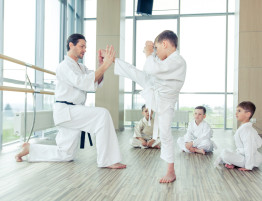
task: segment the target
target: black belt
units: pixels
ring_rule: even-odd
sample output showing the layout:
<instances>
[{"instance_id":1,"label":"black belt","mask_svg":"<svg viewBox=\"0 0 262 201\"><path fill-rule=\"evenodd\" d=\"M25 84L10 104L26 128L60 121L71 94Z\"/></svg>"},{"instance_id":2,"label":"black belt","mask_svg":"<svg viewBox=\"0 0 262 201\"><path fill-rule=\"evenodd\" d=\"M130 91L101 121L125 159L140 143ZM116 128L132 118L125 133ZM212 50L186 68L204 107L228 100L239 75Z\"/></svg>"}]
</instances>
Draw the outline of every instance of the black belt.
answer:
<instances>
[{"instance_id":1,"label":"black belt","mask_svg":"<svg viewBox=\"0 0 262 201\"><path fill-rule=\"evenodd\" d=\"M55 101L58 103L63 103L69 105L76 105L72 103L71 102L63 101L62 101Z\"/></svg>"}]
</instances>

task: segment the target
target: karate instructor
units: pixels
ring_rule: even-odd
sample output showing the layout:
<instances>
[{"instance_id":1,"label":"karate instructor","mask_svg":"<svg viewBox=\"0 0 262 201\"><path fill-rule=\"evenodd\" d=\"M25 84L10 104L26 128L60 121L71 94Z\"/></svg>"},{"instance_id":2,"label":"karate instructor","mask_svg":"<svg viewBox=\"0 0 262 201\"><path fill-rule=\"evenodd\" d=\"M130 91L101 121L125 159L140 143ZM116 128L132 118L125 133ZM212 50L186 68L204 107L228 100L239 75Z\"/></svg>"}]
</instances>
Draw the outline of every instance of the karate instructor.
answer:
<instances>
[{"instance_id":1,"label":"karate instructor","mask_svg":"<svg viewBox=\"0 0 262 201\"><path fill-rule=\"evenodd\" d=\"M98 52L99 67L95 72L89 70L77 60L82 59L86 51L86 41L84 36L80 34L72 34L67 41L67 55L63 61L58 66L56 71L57 85L56 83L55 96L56 102L54 105L53 115L55 124L59 130L59 131L56 137L56 146L52 145L33 144L25 143L24 142L22 151L15 157L17 162L21 162L23 156L28 155L28 162L49 161L69 161L74 160L79 144L81 131L89 132L93 137L96 136L97 160L98 167L106 167L115 169L126 168L126 165L120 163L121 159L118 141L110 114L105 108L95 107L88 107L84 106L86 99L86 95L88 91L96 91L97 88L102 86L103 80L103 76L106 71L111 65L115 57L115 52L112 46L106 48L106 53L102 59L101 51Z\"/></svg>"}]
</instances>

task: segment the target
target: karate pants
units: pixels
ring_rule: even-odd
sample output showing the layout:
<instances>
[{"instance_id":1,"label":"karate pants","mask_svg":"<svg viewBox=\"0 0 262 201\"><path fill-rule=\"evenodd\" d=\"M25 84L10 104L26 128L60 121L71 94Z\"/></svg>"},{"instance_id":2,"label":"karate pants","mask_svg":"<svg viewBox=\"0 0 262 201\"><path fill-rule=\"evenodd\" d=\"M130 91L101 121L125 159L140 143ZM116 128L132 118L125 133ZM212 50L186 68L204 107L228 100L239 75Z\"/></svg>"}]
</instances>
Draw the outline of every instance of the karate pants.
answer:
<instances>
[{"instance_id":1,"label":"karate pants","mask_svg":"<svg viewBox=\"0 0 262 201\"><path fill-rule=\"evenodd\" d=\"M200 144L197 146L195 147L198 149L202 149L206 152L212 152L214 147L213 144L213 142L211 140L207 139L203 140L202 140ZM186 141L185 143L184 137L179 137L177 141L178 144L181 149L188 153L192 153L185 147Z\"/></svg>"},{"instance_id":2,"label":"karate pants","mask_svg":"<svg viewBox=\"0 0 262 201\"><path fill-rule=\"evenodd\" d=\"M120 151L118 141L110 114L106 109L97 107L88 107L80 105L70 105L70 114L71 120L67 122L60 123L58 126L59 132L57 135L56 140L57 146L52 145L30 144L30 148L28 158L28 162L45 161L70 161L74 159L79 145L81 131L89 132L92 136L92 137L96 136L97 161L98 167L106 167L121 161Z\"/></svg>"},{"instance_id":3,"label":"karate pants","mask_svg":"<svg viewBox=\"0 0 262 201\"><path fill-rule=\"evenodd\" d=\"M155 118L154 127L158 125L158 130L161 143L161 153L160 157L164 160L169 163L174 163L174 151L173 138L171 130L171 124L174 117L174 108L169 108L165 111L161 111L161 115L160 113L155 113L158 119L156 123L156 119ZM128 64L121 64L124 66L121 66L115 65L115 74L126 77L137 83L144 89L148 83L150 79L150 75L148 75L144 72L137 69L133 66Z\"/></svg>"},{"instance_id":4,"label":"karate pants","mask_svg":"<svg viewBox=\"0 0 262 201\"><path fill-rule=\"evenodd\" d=\"M224 149L221 154L220 157L223 163L229 164L230 165L234 165L238 167L245 167L245 157L242 155L236 152L234 152L230 150L226 149Z\"/></svg>"}]
</instances>

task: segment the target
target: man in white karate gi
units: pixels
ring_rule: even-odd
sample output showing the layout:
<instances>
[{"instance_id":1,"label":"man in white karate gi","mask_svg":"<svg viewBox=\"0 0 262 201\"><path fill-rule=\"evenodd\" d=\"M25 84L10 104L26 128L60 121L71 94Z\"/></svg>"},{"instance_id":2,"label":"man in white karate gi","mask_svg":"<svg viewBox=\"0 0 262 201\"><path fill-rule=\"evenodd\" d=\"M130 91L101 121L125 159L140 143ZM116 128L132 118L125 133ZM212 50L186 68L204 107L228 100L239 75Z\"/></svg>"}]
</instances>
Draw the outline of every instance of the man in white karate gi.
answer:
<instances>
[{"instance_id":1,"label":"man in white karate gi","mask_svg":"<svg viewBox=\"0 0 262 201\"><path fill-rule=\"evenodd\" d=\"M212 152L214 148L216 148L215 144L211 139L213 135L213 131L208 123L204 120L206 117L206 108L202 106L198 106L195 108L194 115L194 120L190 122L188 127L187 132L184 137L179 137L177 141L178 144L180 148L184 151L188 153L199 153L204 155L207 152Z\"/></svg>"},{"instance_id":2,"label":"man in white karate gi","mask_svg":"<svg viewBox=\"0 0 262 201\"><path fill-rule=\"evenodd\" d=\"M158 136L160 136L161 144L161 155L160 157L168 163L168 167L166 175L160 179L160 183L168 183L173 182L176 178L174 166L174 152L173 137L171 131L171 125L174 115L174 108L178 98L179 93L184 83L186 72L186 61L178 54L177 48L178 38L174 32L167 30L158 35L154 43L151 41L147 41L144 50L144 52L147 58L144 66L144 70L140 71L133 66L119 59L115 59L115 74L117 74L128 78L139 84L144 90L140 93L145 100L148 109L151 113L151 108L155 113L155 117L153 133L153 138L156 140Z\"/></svg>"},{"instance_id":3,"label":"man in white karate gi","mask_svg":"<svg viewBox=\"0 0 262 201\"><path fill-rule=\"evenodd\" d=\"M70 161L74 159L79 145L81 131L89 132L91 135L96 137L97 159L98 167L105 167L117 169L126 167L126 165L119 163L121 159L118 141L110 114L105 108L93 107L88 107L84 106L86 99L87 91L96 91L97 87L102 85L103 77L104 73L111 65L115 57L115 52L112 46L109 49L107 46L104 58L101 57L101 51L99 51L99 68L94 72L89 70L82 64L78 63L78 60L83 58L86 51L86 41L84 36L80 34L72 34L67 41L67 48L68 52L64 60L58 66L56 71L57 83L55 93L56 102L54 105L53 115L55 124L58 127L59 131L56 137L57 146L51 145L34 144L24 143L23 146L23 150L15 157L18 162L21 162L23 156L28 155L28 161L32 162L45 161Z\"/></svg>"},{"instance_id":4,"label":"man in white karate gi","mask_svg":"<svg viewBox=\"0 0 262 201\"><path fill-rule=\"evenodd\" d=\"M252 102L248 101L242 101L237 107L236 116L237 120L242 124L237 130L234 137L236 148L235 152L228 149L224 149L218 158L215 160L214 165L217 166L221 163L225 163L225 168L232 169L238 166L238 170L243 171L247 171L251 170L255 167L259 167L262 163L262 154L258 150L262 145L262 140L255 129L254 129L250 120L255 112L256 108Z\"/></svg>"}]
</instances>

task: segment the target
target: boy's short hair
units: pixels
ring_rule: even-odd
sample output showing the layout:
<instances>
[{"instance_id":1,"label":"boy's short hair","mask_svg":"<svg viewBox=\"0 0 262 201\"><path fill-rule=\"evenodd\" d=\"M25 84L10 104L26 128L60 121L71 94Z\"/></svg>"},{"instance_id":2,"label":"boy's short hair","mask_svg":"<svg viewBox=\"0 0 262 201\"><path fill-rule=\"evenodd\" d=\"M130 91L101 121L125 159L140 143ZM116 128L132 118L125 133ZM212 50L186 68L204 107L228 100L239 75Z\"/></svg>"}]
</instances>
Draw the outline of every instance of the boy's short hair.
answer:
<instances>
[{"instance_id":1,"label":"boy's short hair","mask_svg":"<svg viewBox=\"0 0 262 201\"><path fill-rule=\"evenodd\" d=\"M206 112L206 108L203 106L198 106L194 108L197 109L202 109L205 116Z\"/></svg>"},{"instance_id":2,"label":"boy's short hair","mask_svg":"<svg viewBox=\"0 0 262 201\"><path fill-rule=\"evenodd\" d=\"M157 36L155 40L155 43L160 43L164 40L168 40L171 44L177 48L178 44L178 38L176 34L172 31L168 30L166 30L164 31Z\"/></svg>"},{"instance_id":3,"label":"boy's short hair","mask_svg":"<svg viewBox=\"0 0 262 201\"><path fill-rule=\"evenodd\" d=\"M255 104L249 101L244 101L240 103L239 103L237 107L239 107L245 110L246 111L251 113L250 118L249 118L250 120L253 116L255 112L256 108L256 106L254 105Z\"/></svg>"},{"instance_id":4,"label":"boy's short hair","mask_svg":"<svg viewBox=\"0 0 262 201\"><path fill-rule=\"evenodd\" d=\"M142 108L142 113L143 111L146 107L145 103L143 106L142 104L141 110Z\"/></svg>"},{"instance_id":5,"label":"boy's short hair","mask_svg":"<svg viewBox=\"0 0 262 201\"><path fill-rule=\"evenodd\" d=\"M67 40L67 51L71 50L70 49L69 44L71 41L74 45L75 47L78 42L80 38L81 39L82 39L86 41L85 37L81 34L76 33L71 35L70 35Z\"/></svg>"}]
</instances>

